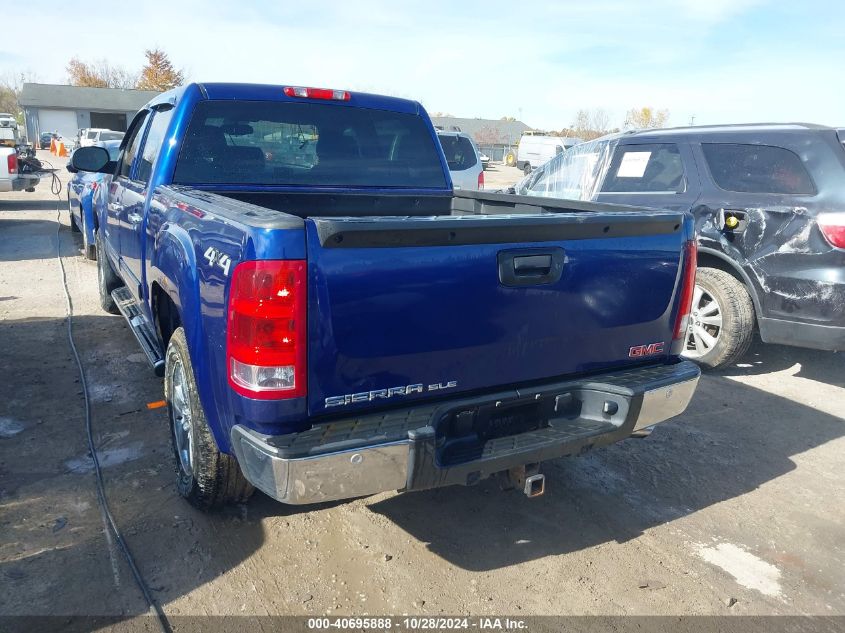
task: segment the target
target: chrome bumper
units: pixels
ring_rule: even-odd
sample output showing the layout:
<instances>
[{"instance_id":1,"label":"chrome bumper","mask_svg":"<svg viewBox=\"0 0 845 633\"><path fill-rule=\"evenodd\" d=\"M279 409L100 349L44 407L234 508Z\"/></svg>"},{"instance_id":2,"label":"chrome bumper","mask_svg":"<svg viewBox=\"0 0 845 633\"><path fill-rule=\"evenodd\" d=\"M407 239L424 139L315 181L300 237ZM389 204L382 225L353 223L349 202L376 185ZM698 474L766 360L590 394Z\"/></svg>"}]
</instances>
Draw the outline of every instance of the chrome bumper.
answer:
<instances>
[{"instance_id":1,"label":"chrome bumper","mask_svg":"<svg viewBox=\"0 0 845 633\"><path fill-rule=\"evenodd\" d=\"M276 450L258 435L238 425L232 429L232 444L238 461L246 477L253 485L278 501L289 504L308 504L369 495L385 491L402 489L406 486L410 449L410 440L376 445L360 449L341 451L300 458L283 458L275 454Z\"/></svg>"},{"instance_id":2,"label":"chrome bumper","mask_svg":"<svg viewBox=\"0 0 845 633\"><path fill-rule=\"evenodd\" d=\"M587 448L609 444L627 437L634 432L680 415L687 407L694 394L699 378L698 370L690 362L682 362L686 371L677 377L683 379L668 384L665 376L651 388L638 374L627 385L625 379L635 375L637 370L608 375L607 383L604 376L596 376L577 382L564 383L569 391L592 392L619 402L624 419L617 423L597 420L593 410L585 409L581 418L566 423L577 429L577 433L552 435L544 442L518 441L502 456L483 455L478 460L447 467L438 465L432 425L409 431L404 439L380 443L375 432L371 442L351 448L342 448L344 442L338 442L336 451L324 445L316 455L291 456L270 436L263 435L237 424L231 432L232 448L245 476L253 485L278 501L289 504L308 504L369 495L385 491L426 488L455 484L468 484L507 468L570 454L576 454ZM431 420L437 420L445 408L456 410L465 405L465 400L431 406ZM341 422L345 427L344 436L348 445L350 422ZM493 440L525 440L527 434ZM589 424L594 424L595 433L589 434Z\"/></svg>"}]
</instances>

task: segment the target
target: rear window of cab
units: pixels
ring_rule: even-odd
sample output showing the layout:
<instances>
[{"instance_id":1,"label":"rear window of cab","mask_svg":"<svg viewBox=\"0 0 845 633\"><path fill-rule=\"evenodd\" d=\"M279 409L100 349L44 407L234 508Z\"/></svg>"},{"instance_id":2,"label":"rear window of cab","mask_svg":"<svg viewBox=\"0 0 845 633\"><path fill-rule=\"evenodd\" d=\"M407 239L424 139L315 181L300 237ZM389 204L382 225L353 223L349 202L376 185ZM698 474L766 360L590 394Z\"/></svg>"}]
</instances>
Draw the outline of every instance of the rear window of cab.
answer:
<instances>
[{"instance_id":1,"label":"rear window of cab","mask_svg":"<svg viewBox=\"0 0 845 633\"><path fill-rule=\"evenodd\" d=\"M182 144L173 179L174 183L190 185L207 184L411 188L446 188L446 181L436 140L422 117L413 114L310 102L302 103L264 101L225 101L209 100L197 104Z\"/></svg>"}]
</instances>

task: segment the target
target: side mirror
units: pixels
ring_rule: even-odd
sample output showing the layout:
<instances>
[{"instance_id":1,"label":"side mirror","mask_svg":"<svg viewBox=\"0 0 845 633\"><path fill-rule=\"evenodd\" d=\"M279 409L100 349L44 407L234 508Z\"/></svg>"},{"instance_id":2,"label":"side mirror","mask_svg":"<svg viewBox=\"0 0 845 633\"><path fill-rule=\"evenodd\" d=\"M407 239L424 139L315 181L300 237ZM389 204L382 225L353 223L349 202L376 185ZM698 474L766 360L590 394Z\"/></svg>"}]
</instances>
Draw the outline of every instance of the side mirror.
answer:
<instances>
[{"instance_id":1,"label":"side mirror","mask_svg":"<svg viewBox=\"0 0 845 633\"><path fill-rule=\"evenodd\" d=\"M95 172L103 173L109 164L109 153L105 148L93 146L79 148L72 153L71 160L72 167L78 171Z\"/></svg>"}]
</instances>

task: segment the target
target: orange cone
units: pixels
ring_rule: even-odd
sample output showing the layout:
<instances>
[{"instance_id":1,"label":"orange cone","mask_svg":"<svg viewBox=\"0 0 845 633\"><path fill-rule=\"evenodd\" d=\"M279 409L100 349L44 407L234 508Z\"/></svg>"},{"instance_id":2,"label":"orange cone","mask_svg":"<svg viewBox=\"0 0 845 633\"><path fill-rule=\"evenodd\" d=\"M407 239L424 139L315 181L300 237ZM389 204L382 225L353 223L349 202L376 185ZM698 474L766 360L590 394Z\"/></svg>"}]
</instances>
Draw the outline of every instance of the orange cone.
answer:
<instances>
[{"instance_id":1,"label":"orange cone","mask_svg":"<svg viewBox=\"0 0 845 633\"><path fill-rule=\"evenodd\" d=\"M65 145L63 142L59 142L58 147L58 156L61 157L67 157L68 153Z\"/></svg>"},{"instance_id":2,"label":"orange cone","mask_svg":"<svg viewBox=\"0 0 845 633\"><path fill-rule=\"evenodd\" d=\"M50 145L50 151L52 154L56 154L56 142L55 138L51 138Z\"/></svg>"}]
</instances>

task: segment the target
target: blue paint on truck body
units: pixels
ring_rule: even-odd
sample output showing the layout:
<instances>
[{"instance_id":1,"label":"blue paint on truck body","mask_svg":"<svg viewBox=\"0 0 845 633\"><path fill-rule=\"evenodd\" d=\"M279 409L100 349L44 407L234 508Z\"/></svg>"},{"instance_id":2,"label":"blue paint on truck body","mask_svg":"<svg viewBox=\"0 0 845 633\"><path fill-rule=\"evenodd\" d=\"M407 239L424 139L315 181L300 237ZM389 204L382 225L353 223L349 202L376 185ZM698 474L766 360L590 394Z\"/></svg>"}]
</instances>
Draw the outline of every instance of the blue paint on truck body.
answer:
<instances>
[{"instance_id":1,"label":"blue paint on truck body","mask_svg":"<svg viewBox=\"0 0 845 633\"><path fill-rule=\"evenodd\" d=\"M387 111L420 117L437 151L444 184L438 187L320 187L298 184L174 184L174 174L196 106L205 101L303 102L284 94L282 87L240 84L192 84L156 97L135 117L124 140L122 161L109 185L109 204L100 205L98 222L105 254L152 324L158 323L164 298L174 305L186 334L201 403L221 452L230 452L230 430L237 424L272 436L301 431L317 423L366 411L378 411L438 397L489 392L500 388L642 364L643 360L627 357L630 346L663 342L667 351L649 362L674 363L679 349L671 340L682 276L682 246L694 236L690 216L633 209L606 213L609 223L634 215L645 223L680 217L675 231L548 240L541 233L534 242L509 237L508 226L526 215L476 216L489 218L490 232L462 244L390 244L404 229L396 227L396 216L453 196L449 171L428 116L417 102L352 92L350 100L326 102L333 107ZM283 400L256 400L239 395L228 385L226 348L230 273L242 261L306 259L308 282L308 389L306 397ZM398 204L396 214L366 217L369 232L390 224L378 244L334 248L319 231L320 205L332 206L345 196L359 196L369 204ZM496 254L509 249L562 249L566 263L559 279L547 285L508 288L499 278ZM440 395L427 392L327 408L326 398L414 384L450 384ZM314 194L314 213L285 213L283 204L264 213L243 202L243 196L298 200L301 207ZM536 210L537 219L576 227L595 220L600 208L559 213ZM430 221L460 239L463 219L458 213ZM230 258L229 271L205 257L209 248ZM144 158L145 141L162 136L159 151ZM131 157L135 129L140 139L139 150Z\"/></svg>"}]
</instances>

